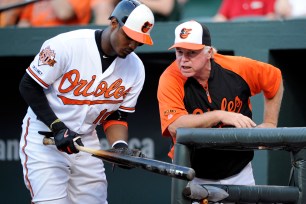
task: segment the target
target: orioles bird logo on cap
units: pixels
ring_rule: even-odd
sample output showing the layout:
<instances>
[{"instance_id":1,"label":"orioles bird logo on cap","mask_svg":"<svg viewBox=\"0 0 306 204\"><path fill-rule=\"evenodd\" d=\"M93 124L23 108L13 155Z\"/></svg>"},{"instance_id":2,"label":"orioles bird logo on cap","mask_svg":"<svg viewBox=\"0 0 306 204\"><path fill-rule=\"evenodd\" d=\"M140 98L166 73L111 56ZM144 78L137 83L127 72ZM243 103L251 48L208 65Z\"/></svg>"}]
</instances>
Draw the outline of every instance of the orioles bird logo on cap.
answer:
<instances>
[{"instance_id":1,"label":"orioles bird logo on cap","mask_svg":"<svg viewBox=\"0 0 306 204\"><path fill-rule=\"evenodd\" d=\"M180 33L180 37L183 39L186 39L190 33L190 32L192 29L183 28Z\"/></svg>"},{"instance_id":2,"label":"orioles bird logo on cap","mask_svg":"<svg viewBox=\"0 0 306 204\"><path fill-rule=\"evenodd\" d=\"M147 21L148 22L145 22L141 29L141 30L143 33L147 33L153 25L154 24L152 24Z\"/></svg>"}]
</instances>

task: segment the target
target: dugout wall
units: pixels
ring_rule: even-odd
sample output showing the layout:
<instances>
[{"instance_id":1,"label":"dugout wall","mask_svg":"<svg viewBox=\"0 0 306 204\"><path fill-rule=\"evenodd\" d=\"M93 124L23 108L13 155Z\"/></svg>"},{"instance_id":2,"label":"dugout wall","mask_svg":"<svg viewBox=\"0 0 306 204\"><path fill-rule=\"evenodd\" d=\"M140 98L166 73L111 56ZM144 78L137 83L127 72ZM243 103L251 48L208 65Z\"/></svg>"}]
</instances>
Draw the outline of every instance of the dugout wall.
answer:
<instances>
[{"instance_id":1,"label":"dugout wall","mask_svg":"<svg viewBox=\"0 0 306 204\"><path fill-rule=\"evenodd\" d=\"M306 127L306 110L305 106L306 98L303 72L306 65L305 59L306 55L306 19L301 19L283 21L235 22L227 23L206 23L212 33L212 43L221 53L233 55L240 55L271 63L279 67L283 71L285 89L284 98L280 115L279 127ZM94 26L79 27L27 28L10 28L0 29L0 62L2 73L0 84L2 94L1 98L0 119L1 134L0 139L0 195L2 199L1 203L17 204L30 202L30 196L23 183L21 168L18 152L22 118L26 111L26 105L20 96L18 89L19 82L26 69L39 49L43 41L55 35L66 31L83 28L98 28ZM156 159L170 162L167 153L170 147L170 140L161 137L161 135L156 95L158 80L161 73L174 58L174 52L168 50L174 39L174 30L178 23L174 22L156 23L152 35L154 42L154 46L142 46L136 51L143 60L146 67L146 81L135 112L129 119L130 144L134 147L143 148L145 153L149 156ZM106 164L109 187L109 202L113 204L124 202L136 204L145 203L151 204L156 203L170 203L171 195L171 178L137 169L127 170L116 168L112 173L110 164ZM255 178L258 184L287 185L290 168L288 154L270 151L261 151L256 154L253 162ZM255 122L260 123L262 116L263 99L260 94L252 99ZM107 147L102 131L98 128L101 139L102 149ZM283 165L287 161L288 165Z\"/></svg>"}]
</instances>

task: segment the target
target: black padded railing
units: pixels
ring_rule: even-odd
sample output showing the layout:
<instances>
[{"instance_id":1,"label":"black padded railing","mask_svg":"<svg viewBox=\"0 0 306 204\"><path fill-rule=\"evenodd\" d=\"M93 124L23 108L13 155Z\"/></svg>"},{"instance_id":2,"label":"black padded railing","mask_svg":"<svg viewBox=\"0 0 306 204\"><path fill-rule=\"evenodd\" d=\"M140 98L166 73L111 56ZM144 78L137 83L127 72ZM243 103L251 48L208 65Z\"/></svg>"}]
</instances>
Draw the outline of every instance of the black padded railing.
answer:
<instances>
[{"instance_id":1,"label":"black padded railing","mask_svg":"<svg viewBox=\"0 0 306 204\"><path fill-rule=\"evenodd\" d=\"M177 142L175 145L175 153L173 163L190 167L190 151L191 147L197 147L221 149L244 150L283 150L288 151L291 155L292 174L288 186L280 186L258 185L252 186L222 185L218 186L229 192L229 196L223 201L250 203L287 203L306 204L306 198L305 194L306 188L306 167L305 163L306 157L306 152L304 148L306 147L306 127L286 127L282 128L256 128L252 129L220 128L181 128L177 130ZM192 203L187 198L183 197L182 192L188 182L172 178L171 199L172 204L183 204Z\"/></svg>"},{"instance_id":2,"label":"black padded railing","mask_svg":"<svg viewBox=\"0 0 306 204\"><path fill-rule=\"evenodd\" d=\"M299 195L299 191L298 187L290 186L277 186L257 185L253 186L233 185L210 184L210 185L220 188L226 191L230 195L221 202L227 202L234 203L232 202L241 203L284 203L289 204L289 203L293 204L298 202Z\"/></svg>"}]
</instances>

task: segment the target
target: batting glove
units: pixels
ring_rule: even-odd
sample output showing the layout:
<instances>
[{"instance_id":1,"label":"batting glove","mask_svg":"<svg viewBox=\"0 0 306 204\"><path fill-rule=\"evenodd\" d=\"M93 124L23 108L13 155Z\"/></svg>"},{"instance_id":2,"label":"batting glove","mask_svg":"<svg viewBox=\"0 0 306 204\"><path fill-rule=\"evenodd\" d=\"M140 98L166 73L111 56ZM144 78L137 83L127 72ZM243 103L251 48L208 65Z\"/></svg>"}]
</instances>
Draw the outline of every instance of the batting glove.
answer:
<instances>
[{"instance_id":1,"label":"batting glove","mask_svg":"<svg viewBox=\"0 0 306 204\"><path fill-rule=\"evenodd\" d=\"M74 142L74 138L75 138L79 135L65 126L67 125L60 121L57 122L52 124L51 126L52 132L56 146L59 151L65 152L68 154L78 153L80 151L75 147ZM81 138L78 138L75 142L80 146L84 146L81 140ZM50 133L48 134L46 134L46 132L39 131L39 133L50 137Z\"/></svg>"}]
</instances>

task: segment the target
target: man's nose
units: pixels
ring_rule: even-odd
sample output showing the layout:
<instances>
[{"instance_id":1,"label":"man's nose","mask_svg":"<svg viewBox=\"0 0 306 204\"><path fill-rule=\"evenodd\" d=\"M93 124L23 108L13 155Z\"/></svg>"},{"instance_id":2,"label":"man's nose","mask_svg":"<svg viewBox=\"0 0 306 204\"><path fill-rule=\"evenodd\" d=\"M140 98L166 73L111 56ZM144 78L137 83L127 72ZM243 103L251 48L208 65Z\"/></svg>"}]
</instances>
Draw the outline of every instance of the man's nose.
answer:
<instances>
[{"instance_id":1,"label":"man's nose","mask_svg":"<svg viewBox=\"0 0 306 204\"><path fill-rule=\"evenodd\" d=\"M129 46L129 47L133 49L133 50L136 49L138 43L136 42L137 41L131 40Z\"/></svg>"},{"instance_id":2,"label":"man's nose","mask_svg":"<svg viewBox=\"0 0 306 204\"><path fill-rule=\"evenodd\" d=\"M136 47L139 46L140 43L136 42L138 41L131 40L129 44L129 47L134 50L134 49L138 48Z\"/></svg>"},{"instance_id":3,"label":"man's nose","mask_svg":"<svg viewBox=\"0 0 306 204\"><path fill-rule=\"evenodd\" d=\"M182 60L186 60L184 61L189 60L189 57L187 53L183 53L182 56Z\"/></svg>"}]
</instances>

